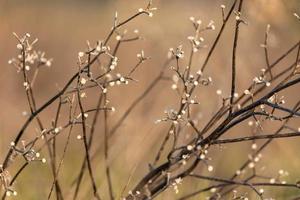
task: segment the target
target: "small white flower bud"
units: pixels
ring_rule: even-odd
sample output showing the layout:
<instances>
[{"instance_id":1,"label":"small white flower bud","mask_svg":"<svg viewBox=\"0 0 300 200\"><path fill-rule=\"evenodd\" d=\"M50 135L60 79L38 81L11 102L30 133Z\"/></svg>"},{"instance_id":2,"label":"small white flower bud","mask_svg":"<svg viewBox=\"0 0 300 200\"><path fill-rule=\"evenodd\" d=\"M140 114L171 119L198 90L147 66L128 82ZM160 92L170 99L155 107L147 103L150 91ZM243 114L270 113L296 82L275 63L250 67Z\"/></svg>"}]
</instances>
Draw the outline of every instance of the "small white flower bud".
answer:
<instances>
[{"instance_id":1,"label":"small white flower bud","mask_svg":"<svg viewBox=\"0 0 300 200\"><path fill-rule=\"evenodd\" d=\"M187 150L191 151L192 149L193 151L193 146L192 145L188 145L187 148Z\"/></svg>"},{"instance_id":2,"label":"small white flower bud","mask_svg":"<svg viewBox=\"0 0 300 200\"><path fill-rule=\"evenodd\" d=\"M214 168L213 167L212 165L209 165L207 169L208 169L209 172L212 172Z\"/></svg>"},{"instance_id":3,"label":"small white flower bud","mask_svg":"<svg viewBox=\"0 0 300 200\"><path fill-rule=\"evenodd\" d=\"M29 71L30 70L30 66L26 65L25 68L26 71Z\"/></svg>"},{"instance_id":4,"label":"small white flower bud","mask_svg":"<svg viewBox=\"0 0 300 200\"><path fill-rule=\"evenodd\" d=\"M85 78L81 78L80 82L82 85L86 84L87 80Z\"/></svg>"},{"instance_id":5,"label":"small white flower bud","mask_svg":"<svg viewBox=\"0 0 300 200\"><path fill-rule=\"evenodd\" d=\"M22 44L17 44L17 49L22 50L23 48Z\"/></svg>"},{"instance_id":6,"label":"small white flower bud","mask_svg":"<svg viewBox=\"0 0 300 200\"><path fill-rule=\"evenodd\" d=\"M117 41L120 41L121 40L121 36L119 35L117 35L116 38Z\"/></svg>"},{"instance_id":7,"label":"small white flower bud","mask_svg":"<svg viewBox=\"0 0 300 200\"><path fill-rule=\"evenodd\" d=\"M84 52L79 52L78 55L79 57L83 57L84 56Z\"/></svg>"},{"instance_id":8,"label":"small white flower bud","mask_svg":"<svg viewBox=\"0 0 300 200\"><path fill-rule=\"evenodd\" d=\"M177 88L177 85L176 84L172 84L171 88L174 90L178 89Z\"/></svg>"}]
</instances>

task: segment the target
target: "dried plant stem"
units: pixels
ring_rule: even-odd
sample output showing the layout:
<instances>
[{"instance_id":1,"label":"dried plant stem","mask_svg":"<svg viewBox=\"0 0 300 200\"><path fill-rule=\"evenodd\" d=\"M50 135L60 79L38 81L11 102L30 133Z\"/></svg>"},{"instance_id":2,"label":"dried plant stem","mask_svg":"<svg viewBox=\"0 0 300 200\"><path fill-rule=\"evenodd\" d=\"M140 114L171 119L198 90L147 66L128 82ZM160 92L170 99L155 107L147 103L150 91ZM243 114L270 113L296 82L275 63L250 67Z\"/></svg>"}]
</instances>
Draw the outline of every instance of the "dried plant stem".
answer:
<instances>
[{"instance_id":1,"label":"dried plant stem","mask_svg":"<svg viewBox=\"0 0 300 200\"><path fill-rule=\"evenodd\" d=\"M236 58L237 48L239 33L239 29L241 22L239 19L237 21L236 19L235 29L234 38L232 54L232 68L231 85L231 90L230 103L229 116L232 114L233 104L236 85ZM243 0L240 0L238 8L238 14L240 14L242 9Z\"/></svg>"},{"instance_id":2,"label":"dried plant stem","mask_svg":"<svg viewBox=\"0 0 300 200\"><path fill-rule=\"evenodd\" d=\"M100 110L99 109L102 103L103 99L103 94L101 93L98 99L97 105L96 108L96 112L93 118L92 127L91 125L90 135L88 143L88 148L90 151L90 147L91 148L94 136L96 125L97 124L100 112ZM83 177L84 171L86 167L86 157L85 157L83 162L82 163L80 171L78 176L77 179L75 190L73 198L75 200L77 197L79 190L81 182Z\"/></svg>"},{"instance_id":3,"label":"dried plant stem","mask_svg":"<svg viewBox=\"0 0 300 200\"><path fill-rule=\"evenodd\" d=\"M105 166L106 176L109 190L109 194L110 200L114 200L113 189L113 187L111 177L111 173L109 165L110 165L108 159L108 153L109 148L108 143L109 136L108 121L108 115L107 111L104 111L104 150ZM107 97L105 93L104 96L104 102L107 102Z\"/></svg>"},{"instance_id":4,"label":"dried plant stem","mask_svg":"<svg viewBox=\"0 0 300 200\"><path fill-rule=\"evenodd\" d=\"M87 138L86 130L85 117L84 113L85 114L81 100L80 93L80 92L79 88L77 94L78 102L81 113L82 126L83 140L85 151L86 160L91 181L94 194L94 197L99 200L101 199L98 193L97 187L95 182L95 178L94 177L92 168L90 158L88 145ZM78 77L78 81L79 83L79 79Z\"/></svg>"}]
</instances>

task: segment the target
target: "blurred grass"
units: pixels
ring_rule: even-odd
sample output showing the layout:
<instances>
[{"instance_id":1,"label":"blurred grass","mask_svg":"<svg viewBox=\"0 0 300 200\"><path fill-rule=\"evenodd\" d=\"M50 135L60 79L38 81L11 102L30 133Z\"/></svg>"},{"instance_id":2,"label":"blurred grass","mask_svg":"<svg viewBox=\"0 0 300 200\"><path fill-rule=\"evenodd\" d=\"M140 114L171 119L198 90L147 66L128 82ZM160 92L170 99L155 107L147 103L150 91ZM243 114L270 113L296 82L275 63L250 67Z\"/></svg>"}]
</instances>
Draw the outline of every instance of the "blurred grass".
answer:
<instances>
[{"instance_id":1,"label":"blurred grass","mask_svg":"<svg viewBox=\"0 0 300 200\"><path fill-rule=\"evenodd\" d=\"M39 37L38 48L46 51L48 56L54 58L53 68L42 71L38 79L36 91L39 106L56 92L76 70L76 58L78 51L84 49L86 39L92 42L104 38L112 24L114 13L117 9L122 20L133 13L139 8L144 6L146 1L135 0L121 1L95 0L91 1L57 0L49 1L27 0L0 0L0 64L1 68L0 79L0 132L1 136L0 145L0 152L1 158L5 154L9 143L25 119L21 114L27 107L20 76L7 64L7 60L16 54L15 48L16 42L12 36L12 31L21 35L28 32L34 37ZM156 75L165 59L168 49L183 43L187 53L188 44L185 40L193 31L188 19L192 16L199 17L206 25L212 18L219 29L221 12L218 5L225 4L228 8L232 1L218 0L209 1L205 0L161 0L154 1L159 9L152 19L143 17L130 25L129 30L139 28L145 40L137 43L125 45L120 49L120 65L123 71L127 70L135 64L136 54L142 49L153 58L137 71L136 76L139 82L122 88L122 92L114 91L111 97L112 104L118 109L111 120L115 122L130 103ZM164 125L154 125L154 121L162 116L164 109L177 105L177 96L170 90L171 82L161 82L151 94L149 98L145 99L137 108L112 141L110 154L115 191L121 191L135 165L137 169L134 173L134 178L129 186L133 186L146 171L148 162L152 160L164 134ZM295 0L286 1L282 0L254 0L246 2L244 15L249 25L241 27L241 35L238 56L238 83L240 92L251 82L254 75L264 64L263 51L259 45L263 42L264 33L267 23L271 24L270 52L272 61L299 39L300 31L300 26L291 13L300 12L299 1ZM228 26L226 31L213 58L208 67L207 74L213 77L214 83L212 87L203 89L198 95L201 103L199 107L203 114L200 125L215 111L215 107L221 103L215 94L215 89L222 89L225 93L229 93L228 81L231 51L232 32L233 28ZM287 169L291 173L290 180L294 181L300 176L299 167L300 162L298 145L299 139L277 140L264 154L264 164L275 173L281 168ZM19 195L18 199L43 199L48 193L51 180L50 170L35 163L22 174L16 185ZM250 146L240 145L231 145L226 149L212 153L218 174L227 176L233 173L239 162L245 160ZM60 180L64 184L69 185L75 176L73 169L78 169L83 157L80 144L74 139L68 152L61 172L64 178ZM107 191L104 175L102 155L98 155L96 167L98 184L101 189L101 193ZM200 51L194 62L195 70L202 62L207 53L207 49ZM273 191L278 200L292 196L293 191L283 192L279 191ZM203 185L190 183L186 186L182 185L180 194L187 192L191 185L195 190ZM204 34L205 42L208 46L215 37L215 31ZM157 199L174 199L174 193L171 189ZM41 117L50 126L52 110L47 110L46 114ZM248 133L244 127L233 130L231 134ZM86 191L82 194L90 194L88 180L84 186ZM226 165L228 158L234 158L228 167ZM288 99L292 101L299 99L299 95L294 95L295 99ZM99 133L97 143L103 142ZM88 98L95 99L92 91ZM59 144L64 145L63 137ZM204 199L204 195L197 198Z\"/></svg>"}]
</instances>

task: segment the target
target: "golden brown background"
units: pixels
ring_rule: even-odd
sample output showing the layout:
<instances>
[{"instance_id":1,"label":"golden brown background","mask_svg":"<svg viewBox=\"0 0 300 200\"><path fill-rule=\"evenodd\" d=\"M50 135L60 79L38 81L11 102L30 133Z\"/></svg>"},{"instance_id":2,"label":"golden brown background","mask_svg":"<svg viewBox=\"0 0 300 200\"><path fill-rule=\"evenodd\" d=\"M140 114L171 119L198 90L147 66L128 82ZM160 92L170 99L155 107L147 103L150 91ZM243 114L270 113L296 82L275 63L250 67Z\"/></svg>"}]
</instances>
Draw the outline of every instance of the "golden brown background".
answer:
<instances>
[{"instance_id":1,"label":"golden brown background","mask_svg":"<svg viewBox=\"0 0 300 200\"><path fill-rule=\"evenodd\" d=\"M104 38L112 25L114 12L118 11L120 19L124 19L136 12L137 8L144 7L147 1L139 0L47 0L0 0L0 158L2 159L7 151L10 142L26 118L21 115L23 111L28 110L21 77L12 66L7 65L7 61L16 54L16 41L11 32L22 35L28 32L34 37L40 38L36 48L46 52L47 56L54 59L52 68L41 70L35 90L38 105L40 105L57 92L77 69L76 64L78 52L86 48L86 39L93 43ZM143 90L158 73L166 57L169 48L183 44L184 50L188 52L187 36L192 35L193 30L188 17L193 16L200 18L205 25L212 19L216 24L216 31L209 31L204 34L205 44L210 46L220 26L221 20L220 4L225 4L228 8L233 1L217 0L154 0L155 6L159 8L152 18L143 16L133 22L127 27L130 32L137 27L145 40L126 44L121 48L119 56L121 70L126 71L136 63L136 54L143 49L152 59L139 68L134 77L140 81L114 90L110 97L112 106L116 107L116 112L110 116L111 123L116 121L126 108ZM163 117L163 111L178 104L178 98L170 88L172 83L167 81L159 83L149 95L134 111L110 143L110 161L115 193L119 195L132 170L137 166L130 186L134 185L147 170L147 163L152 161L164 135L166 126L163 124L155 125L153 121ZM245 0L243 16L249 25L242 26L238 54L238 91L242 91L251 83L252 79L265 64L263 50L260 46L264 39L264 32L267 24L271 24L270 43L271 62L299 40L300 32L300 24L293 15L294 12L300 13L300 0ZM197 94L200 100L199 110L203 113L199 127L214 112L221 101L215 93L216 89L222 89L224 94L229 94L230 63L233 32L233 23L231 22L222 38L206 72L214 81L213 85ZM264 158L260 166L267 166L266 174L275 174L282 168L291 172L286 181L296 181L300 175L299 171L300 159L299 138L277 140L263 154ZM15 185L18 195L15 199L46 199L52 179L49 168L38 164L32 164L19 178ZM235 144L215 152L213 161L217 175L225 176L234 173L239 164L246 159L251 146ZM75 139L79 130L72 135L72 142L63 165L60 182L68 187L79 169L83 157L82 144ZM106 193L107 189L104 173L103 156L99 154L94 166L100 193ZM188 180L180 187L180 194L176 196L171 189L157 199L174 199L187 192L195 190L202 185L190 184ZM300 193L296 191L282 192L278 191L268 191L267 195L283 199ZM207 53L207 49L202 49L194 61L194 68L200 67L203 60ZM89 181L85 180L80 199L88 199L91 192ZM48 109L42 116L44 123L50 126L54 116L52 110ZM300 98L299 86L287 94L294 94L287 99L289 104ZM231 131L233 135L251 133L245 125ZM102 145L101 127L93 147ZM66 135L61 135L59 143L62 149ZM27 132L25 138L33 134L35 129L31 127ZM95 99L97 95L89 94L89 99ZM284 63L289 63L295 56L291 56ZM272 130L272 126L265 129ZM68 192L65 188L66 197Z\"/></svg>"}]
</instances>

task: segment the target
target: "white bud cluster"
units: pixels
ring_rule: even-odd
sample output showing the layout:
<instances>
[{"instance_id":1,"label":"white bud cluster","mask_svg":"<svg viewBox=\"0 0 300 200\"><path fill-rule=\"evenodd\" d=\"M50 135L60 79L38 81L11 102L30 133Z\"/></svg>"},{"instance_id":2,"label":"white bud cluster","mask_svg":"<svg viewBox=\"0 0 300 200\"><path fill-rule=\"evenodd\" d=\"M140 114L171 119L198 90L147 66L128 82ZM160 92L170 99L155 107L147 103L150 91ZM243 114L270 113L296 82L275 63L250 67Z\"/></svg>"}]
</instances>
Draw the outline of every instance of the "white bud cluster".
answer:
<instances>
[{"instance_id":1,"label":"white bud cluster","mask_svg":"<svg viewBox=\"0 0 300 200\"><path fill-rule=\"evenodd\" d=\"M32 67L31 66L36 63L38 64L38 67L45 66L50 67L52 64L52 59L49 59L45 57L45 52L37 51L33 50L33 47L35 43L39 40L36 39L32 41L30 41L30 37L31 37L29 33L25 34L25 36L21 37L20 37L15 33L13 33L14 35L17 39L19 43L16 46L19 51L20 49L20 54L16 57L18 58L13 58L8 61L8 64L12 65L16 67L18 72L23 71L21 70L30 71ZM22 56L26 55L25 56L25 57Z\"/></svg>"}]
</instances>

